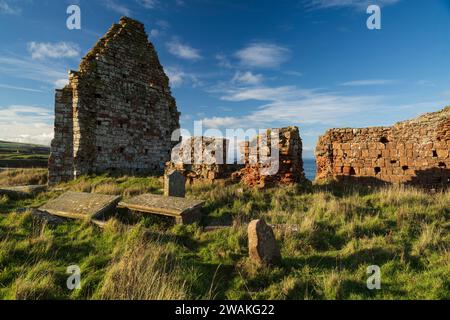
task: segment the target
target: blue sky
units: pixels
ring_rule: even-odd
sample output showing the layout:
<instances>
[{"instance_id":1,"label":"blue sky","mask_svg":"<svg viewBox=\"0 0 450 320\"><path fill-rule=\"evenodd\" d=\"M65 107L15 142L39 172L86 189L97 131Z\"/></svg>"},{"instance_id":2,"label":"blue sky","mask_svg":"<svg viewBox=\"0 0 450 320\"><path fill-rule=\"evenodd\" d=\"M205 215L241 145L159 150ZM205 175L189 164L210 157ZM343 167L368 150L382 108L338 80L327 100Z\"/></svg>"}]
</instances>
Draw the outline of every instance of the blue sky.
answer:
<instances>
[{"instance_id":1,"label":"blue sky","mask_svg":"<svg viewBox=\"0 0 450 320\"><path fill-rule=\"evenodd\" d=\"M265 128L298 125L304 142L306 159L312 157L317 138L329 128L389 125L425 112L438 110L450 102L450 0L386 0L382 1L350 0L250 1L240 0L108 0L73 1L51 0L0 0L0 139L49 144L53 133L54 88L63 86L69 69L76 69L81 58L121 15L127 15L143 22L163 65L171 80L173 94L182 113L182 128L192 130L194 121L202 121L204 129ZM382 30L369 30L366 26L368 4L380 4L382 14ZM72 3L81 7L82 30L66 29L66 9Z\"/></svg>"}]
</instances>

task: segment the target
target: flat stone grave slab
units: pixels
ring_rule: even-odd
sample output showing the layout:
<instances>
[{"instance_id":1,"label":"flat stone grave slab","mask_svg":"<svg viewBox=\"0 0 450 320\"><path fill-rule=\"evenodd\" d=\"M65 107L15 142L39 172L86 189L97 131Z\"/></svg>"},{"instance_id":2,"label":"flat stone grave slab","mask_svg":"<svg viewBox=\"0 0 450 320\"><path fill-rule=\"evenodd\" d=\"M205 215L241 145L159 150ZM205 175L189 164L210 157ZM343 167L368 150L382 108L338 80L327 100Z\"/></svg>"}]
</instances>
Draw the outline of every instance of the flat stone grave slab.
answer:
<instances>
[{"instance_id":1,"label":"flat stone grave slab","mask_svg":"<svg viewBox=\"0 0 450 320\"><path fill-rule=\"evenodd\" d=\"M53 215L69 218L78 219L90 219L102 216L110 211L115 209L121 198L120 196L112 196L108 195L87 193L72 192L68 192L55 199L50 201L38 209L41 211L47 212Z\"/></svg>"},{"instance_id":2,"label":"flat stone grave slab","mask_svg":"<svg viewBox=\"0 0 450 320\"><path fill-rule=\"evenodd\" d=\"M44 185L29 185L27 186L3 186L5 187L0 186L0 195L16 196L23 197L27 196L31 196L35 194L46 190L48 186Z\"/></svg>"},{"instance_id":3,"label":"flat stone grave slab","mask_svg":"<svg viewBox=\"0 0 450 320\"><path fill-rule=\"evenodd\" d=\"M175 218L176 223L181 224L188 224L198 222L201 218L201 209L205 201L175 197L168 197L160 195L148 194L144 194L139 196L128 199L119 203L118 208L122 208L141 213L145 213L158 215Z\"/></svg>"}]
</instances>

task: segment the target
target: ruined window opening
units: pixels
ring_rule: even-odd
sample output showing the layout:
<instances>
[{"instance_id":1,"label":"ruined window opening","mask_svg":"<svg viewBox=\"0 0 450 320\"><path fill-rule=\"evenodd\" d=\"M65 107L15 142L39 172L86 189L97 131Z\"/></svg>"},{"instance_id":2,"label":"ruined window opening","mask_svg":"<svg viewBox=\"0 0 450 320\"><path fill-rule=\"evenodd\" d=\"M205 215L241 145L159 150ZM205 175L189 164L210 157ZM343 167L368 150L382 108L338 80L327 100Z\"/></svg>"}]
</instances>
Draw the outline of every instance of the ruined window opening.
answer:
<instances>
[{"instance_id":1,"label":"ruined window opening","mask_svg":"<svg viewBox=\"0 0 450 320\"><path fill-rule=\"evenodd\" d=\"M95 94L95 98L98 99L102 99L102 95L100 94Z\"/></svg>"},{"instance_id":2,"label":"ruined window opening","mask_svg":"<svg viewBox=\"0 0 450 320\"><path fill-rule=\"evenodd\" d=\"M99 119L99 121L97 121L97 125L100 126L102 125L102 123Z\"/></svg>"},{"instance_id":3,"label":"ruined window opening","mask_svg":"<svg viewBox=\"0 0 450 320\"><path fill-rule=\"evenodd\" d=\"M124 147L120 147L119 149L119 153L123 154L125 150L125 148Z\"/></svg>"},{"instance_id":4,"label":"ruined window opening","mask_svg":"<svg viewBox=\"0 0 450 320\"><path fill-rule=\"evenodd\" d=\"M375 174L377 175L381 172L381 168L379 167L375 167L374 170Z\"/></svg>"},{"instance_id":5,"label":"ruined window opening","mask_svg":"<svg viewBox=\"0 0 450 320\"><path fill-rule=\"evenodd\" d=\"M395 160L391 160L390 162L391 164L395 164L398 162Z\"/></svg>"},{"instance_id":6,"label":"ruined window opening","mask_svg":"<svg viewBox=\"0 0 450 320\"><path fill-rule=\"evenodd\" d=\"M381 137L380 140L381 143L385 144L389 143L389 140L385 137Z\"/></svg>"},{"instance_id":7,"label":"ruined window opening","mask_svg":"<svg viewBox=\"0 0 450 320\"><path fill-rule=\"evenodd\" d=\"M98 146L97 149L98 152L101 152L102 151L102 147Z\"/></svg>"},{"instance_id":8,"label":"ruined window opening","mask_svg":"<svg viewBox=\"0 0 450 320\"><path fill-rule=\"evenodd\" d=\"M382 158L382 154L378 154L377 159L381 159Z\"/></svg>"},{"instance_id":9,"label":"ruined window opening","mask_svg":"<svg viewBox=\"0 0 450 320\"><path fill-rule=\"evenodd\" d=\"M354 168L352 166L350 169L350 175L356 175L356 172Z\"/></svg>"},{"instance_id":10,"label":"ruined window opening","mask_svg":"<svg viewBox=\"0 0 450 320\"><path fill-rule=\"evenodd\" d=\"M407 166L402 166L402 170L405 171L409 169L409 167Z\"/></svg>"},{"instance_id":11,"label":"ruined window opening","mask_svg":"<svg viewBox=\"0 0 450 320\"><path fill-rule=\"evenodd\" d=\"M446 164L443 162L439 162L438 166L441 168L447 168Z\"/></svg>"},{"instance_id":12,"label":"ruined window opening","mask_svg":"<svg viewBox=\"0 0 450 320\"><path fill-rule=\"evenodd\" d=\"M150 150L146 149L144 151L145 155L148 155L149 151Z\"/></svg>"},{"instance_id":13,"label":"ruined window opening","mask_svg":"<svg viewBox=\"0 0 450 320\"><path fill-rule=\"evenodd\" d=\"M129 104L130 103L130 99L126 99L126 103Z\"/></svg>"},{"instance_id":14,"label":"ruined window opening","mask_svg":"<svg viewBox=\"0 0 450 320\"><path fill-rule=\"evenodd\" d=\"M438 155L436 150L433 150L433 157L438 157Z\"/></svg>"}]
</instances>

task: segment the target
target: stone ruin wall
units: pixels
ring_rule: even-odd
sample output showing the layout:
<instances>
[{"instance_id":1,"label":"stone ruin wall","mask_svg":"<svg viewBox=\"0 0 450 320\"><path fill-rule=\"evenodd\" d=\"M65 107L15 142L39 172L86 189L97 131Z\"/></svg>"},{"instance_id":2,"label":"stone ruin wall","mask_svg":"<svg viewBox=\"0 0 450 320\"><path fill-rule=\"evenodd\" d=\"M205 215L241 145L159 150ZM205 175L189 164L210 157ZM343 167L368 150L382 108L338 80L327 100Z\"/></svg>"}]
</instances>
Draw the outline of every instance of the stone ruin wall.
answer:
<instances>
[{"instance_id":1,"label":"stone ruin wall","mask_svg":"<svg viewBox=\"0 0 450 320\"><path fill-rule=\"evenodd\" d=\"M332 129L320 138L316 149L317 165L317 181L335 180L344 181L354 181L366 184L380 183L409 184L433 187L448 187L450 183L450 106L439 112L430 113L413 120L398 123L392 127L378 127L359 129Z\"/></svg>"},{"instance_id":2,"label":"stone ruin wall","mask_svg":"<svg viewBox=\"0 0 450 320\"><path fill-rule=\"evenodd\" d=\"M268 129L265 133L258 135L254 140L243 142L240 146L240 151L243 162L245 166L242 170L233 174L233 179L239 179L244 184L253 187L257 187L261 188L268 187L278 184L283 184L287 185L295 183L301 183L306 182L303 166L302 153L302 141L297 127L288 127L279 129ZM271 150L271 137L274 133L274 130L279 130L278 135L279 141L273 150ZM279 153L279 162L278 167L270 161L273 151ZM270 169L273 165L276 170L273 174L265 174L272 173Z\"/></svg>"},{"instance_id":3,"label":"stone ruin wall","mask_svg":"<svg viewBox=\"0 0 450 320\"><path fill-rule=\"evenodd\" d=\"M192 137L184 140L172 150L172 158L166 165L166 173L175 170L181 171L190 183L205 181L203 182L212 182L230 177L231 173L235 168L235 166L227 164L227 153L229 144L228 140L222 138L202 137Z\"/></svg>"},{"instance_id":4,"label":"stone ruin wall","mask_svg":"<svg viewBox=\"0 0 450 320\"><path fill-rule=\"evenodd\" d=\"M56 91L55 104L55 136L51 146L51 154L49 162L49 183L53 184L72 179L84 174L109 172L136 173L163 172L164 165L170 158L171 149L177 142L171 142L172 132L179 128L179 113L169 87L169 81L158 59L157 54L146 33L142 24L134 20L122 17L119 24L114 24L106 34L83 59L77 72L71 72L69 76L69 85L62 89Z\"/></svg>"}]
</instances>

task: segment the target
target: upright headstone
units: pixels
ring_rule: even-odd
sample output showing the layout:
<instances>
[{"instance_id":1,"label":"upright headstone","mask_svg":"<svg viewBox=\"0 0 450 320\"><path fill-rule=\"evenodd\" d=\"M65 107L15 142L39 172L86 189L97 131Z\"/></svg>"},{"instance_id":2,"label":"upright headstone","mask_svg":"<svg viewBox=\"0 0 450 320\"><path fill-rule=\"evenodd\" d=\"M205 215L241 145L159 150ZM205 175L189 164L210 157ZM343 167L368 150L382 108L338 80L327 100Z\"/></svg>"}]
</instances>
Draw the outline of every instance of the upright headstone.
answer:
<instances>
[{"instance_id":1,"label":"upright headstone","mask_svg":"<svg viewBox=\"0 0 450 320\"><path fill-rule=\"evenodd\" d=\"M178 171L173 171L165 175L164 190L164 194L165 196L176 197L185 197L185 188L186 180L182 173Z\"/></svg>"},{"instance_id":2,"label":"upright headstone","mask_svg":"<svg viewBox=\"0 0 450 320\"><path fill-rule=\"evenodd\" d=\"M248 229L249 251L249 255L251 260L259 264L273 265L280 263L281 259L281 255L275 239L274 233L271 227L266 224L264 220L254 220L249 224Z\"/></svg>"}]
</instances>

